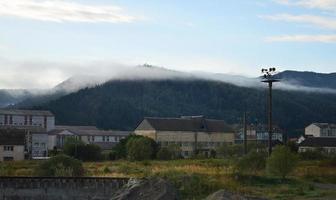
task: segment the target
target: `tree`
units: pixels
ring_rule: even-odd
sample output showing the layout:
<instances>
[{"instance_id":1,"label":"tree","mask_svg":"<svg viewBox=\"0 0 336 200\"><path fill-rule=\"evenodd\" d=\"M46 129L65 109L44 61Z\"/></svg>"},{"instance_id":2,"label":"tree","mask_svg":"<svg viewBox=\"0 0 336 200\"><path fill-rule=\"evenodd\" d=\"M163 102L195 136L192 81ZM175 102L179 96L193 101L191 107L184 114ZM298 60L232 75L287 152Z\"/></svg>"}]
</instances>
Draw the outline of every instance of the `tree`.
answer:
<instances>
[{"instance_id":1,"label":"tree","mask_svg":"<svg viewBox=\"0 0 336 200\"><path fill-rule=\"evenodd\" d=\"M66 155L58 155L54 157L53 157L46 161L43 161L35 170L35 174L39 176L83 176L84 174L84 169L81 161Z\"/></svg>"},{"instance_id":2,"label":"tree","mask_svg":"<svg viewBox=\"0 0 336 200\"><path fill-rule=\"evenodd\" d=\"M157 153L157 159L162 160L171 160L173 156L171 151L166 147L162 147L162 149L161 147Z\"/></svg>"},{"instance_id":3,"label":"tree","mask_svg":"<svg viewBox=\"0 0 336 200\"><path fill-rule=\"evenodd\" d=\"M65 143L64 146L64 150L63 150L65 154L73 157L77 159L79 159L83 161L95 161L103 159L101 158L103 157L101 152L102 152L101 148L97 145L93 144L86 144L80 140L73 138L68 138Z\"/></svg>"},{"instance_id":4,"label":"tree","mask_svg":"<svg viewBox=\"0 0 336 200\"><path fill-rule=\"evenodd\" d=\"M286 146L276 146L273 151L271 155L267 160L267 170L270 174L283 177L281 178L283 179L287 178L286 177L296 166L298 159L297 155L292 152L291 149Z\"/></svg>"},{"instance_id":5,"label":"tree","mask_svg":"<svg viewBox=\"0 0 336 200\"><path fill-rule=\"evenodd\" d=\"M238 171L242 173L251 172L252 174L256 174L257 171L265 169L266 164L266 160L267 154L265 151L250 151L247 155L243 156L238 162L236 168L237 166Z\"/></svg>"},{"instance_id":6,"label":"tree","mask_svg":"<svg viewBox=\"0 0 336 200\"><path fill-rule=\"evenodd\" d=\"M168 145L167 149L170 151L172 155L172 159L178 159L182 157L181 154L182 151L180 146L176 144L172 144Z\"/></svg>"},{"instance_id":7,"label":"tree","mask_svg":"<svg viewBox=\"0 0 336 200\"><path fill-rule=\"evenodd\" d=\"M153 153L156 153L154 148L153 147L151 139L146 137L134 137L136 138L129 139L126 145L127 153L127 158L132 161L135 161L148 160L153 158Z\"/></svg>"}]
</instances>

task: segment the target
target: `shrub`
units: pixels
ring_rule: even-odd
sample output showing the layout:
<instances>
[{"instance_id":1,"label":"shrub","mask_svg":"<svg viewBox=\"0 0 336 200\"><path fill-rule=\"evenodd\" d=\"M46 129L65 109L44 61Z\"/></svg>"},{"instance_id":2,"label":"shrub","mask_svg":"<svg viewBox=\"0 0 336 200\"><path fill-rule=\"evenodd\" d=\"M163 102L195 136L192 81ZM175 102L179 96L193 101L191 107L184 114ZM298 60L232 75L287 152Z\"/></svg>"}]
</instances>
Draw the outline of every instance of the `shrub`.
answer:
<instances>
[{"instance_id":1,"label":"shrub","mask_svg":"<svg viewBox=\"0 0 336 200\"><path fill-rule=\"evenodd\" d=\"M182 151L180 146L176 144L169 144L171 145L167 145L169 146L167 147L169 151L170 151L172 155L172 159L178 159L182 157L181 153Z\"/></svg>"},{"instance_id":2,"label":"shrub","mask_svg":"<svg viewBox=\"0 0 336 200\"><path fill-rule=\"evenodd\" d=\"M73 138L68 138L70 139L67 139L64 146L64 150L63 150L65 154L73 157L77 159L79 159L83 161L97 161L102 159L103 157L101 149L98 145L92 144L86 144L83 142L77 139Z\"/></svg>"},{"instance_id":3,"label":"shrub","mask_svg":"<svg viewBox=\"0 0 336 200\"><path fill-rule=\"evenodd\" d=\"M326 155L323 151L323 149L316 149L314 150L309 150L304 152L300 152L299 155L300 159L305 160L318 160L325 159L326 157Z\"/></svg>"},{"instance_id":4,"label":"shrub","mask_svg":"<svg viewBox=\"0 0 336 200\"><path fill-rule=\"evenodd\" d=\"M126 145L127 151L127 158L132 161L136 161L147 160L153 158L153 154L154 150L152 144L151 139L143 137L136 137L138 138L133 138L128 141Z\"/></svg>"},{"instance_id":5,"label":"shrub","mask_svg":"<svg viewBox=\"0 0 336 200\"><path fill-rule=\"evenodd\" d=\"M223 145L222 145L216 149L217 155L218 157L222 158L229 157L231 158L237 156L242 155L243 150L243 146L242 145L238 145L234 144L234 145L229 144L225 144Z\"/></svg>"},{"instance_id":6,"label":"shrub","mask_svg":"<svg viewBox=\"0 0 336 200\"><path fill-rule=\"evenodd\" d=\"M272 154L267 160L267 170L270 174L283 177L281 179L285 179L288 174L294 169L297 163L298 159L296 155L289 150L291 149L285 146L278 146L276 147L275 147Z\"/></svg>"},{"instance_id":7,"label":"shrub","mask_svg":"<svg viewBox=\"0 0 336 200\"><path fill-rule=\"evenodd\" d=\"M267 154L265 151L258 151L260 152L255 151L251 151L246 155L241 158L238 162L236 167L239 173L246 173L251 172L252 174L256 174L257 171L265 169L266 164L266 160Z\"/></svg>"},{"instance_id":8,"label":"shrub","mask_svg":"<svg viewBox=\"0 0 336 200\"><path fill-rule=\"evenodd\" d=\"M68 156L64 155L58 155L46 161L43 161L35 170L35 174L39 176L82 176L84 173L84 169L82 165L82 162L78 160Z\"/></svg>"},{"instance_id":9,"label":"shrub","mask_svg":"<svg viewBox=\"0 0 336 200\"><path fill-rule=\"evenodd\" d=\"M127 144L130 140L140 138L145 138L150 141L153 151L151 155L151 158L154 159L159 148L157 144L153 139L146 137L145 137L138 135L129 135L129 136L121 140L120 141L112 150L115 152L116 158L117 159L127 158Z\"/></svg>"},{"instance_id":10,"label":"shrub","mask_svg":"<svg viewBox=\"0 0 336 200\"><path fill-rule=\"evenodd\" d=\"M171 160L172 158L172 153L167 147L164 147L160 148L160 149L157 154L157 159L162 160Z\"/></svg>"}]
</instances>

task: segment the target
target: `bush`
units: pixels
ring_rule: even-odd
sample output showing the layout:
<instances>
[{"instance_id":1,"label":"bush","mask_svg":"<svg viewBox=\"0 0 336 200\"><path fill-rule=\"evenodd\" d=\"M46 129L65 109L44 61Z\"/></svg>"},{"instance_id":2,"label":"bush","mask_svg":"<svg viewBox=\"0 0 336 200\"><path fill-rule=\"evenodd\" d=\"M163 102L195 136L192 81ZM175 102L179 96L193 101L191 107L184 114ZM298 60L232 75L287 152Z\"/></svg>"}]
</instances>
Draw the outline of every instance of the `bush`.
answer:
<instances>
[{"instance_id":1,"label":"bush","mask_svg":"<svg viewBox=\"0 0 336 200\"><path fill-rule=\"evenodd\" d=\"M217 155L217 157L222 158L230 157L231 158L233 157L242 155L243 151L243 146L239 144L240 145L235 144L231 145L232 144L224 144L216 149Z\"/></svg>"},{"instance_id":2,"label":"bush","mask_svg":"<svg viewBox=\"0 0 336 200\"><path fill-rule=\"evenodd\" d=\"M323 149L316 149L314 150L309 150L304 152L300 152L299 155L300 159L305 160L318 160L325 159L326 157L326 155L323 151Z\"/></svg>"},{"instance_id":3,"label":"bush","mask_svg":"<svg viewBox=\"0 0 336 200\"><path fill-rule=\"evenodd\" d=\"M285 146L276 146L273 151L272 155L267 159L267 170L270 174L283 177L281 179L285 179L288 174L295 168L298 160L296 154L292 153L290 148L289 148Z\"/></svg>"},{"instance_id":4,"label":"bush","mask_svg":"<svg viewBox=\"0 0 336 200\"><path fill-rule=\"evenodd\" d=\"M168 145L167 149L168 147L168 149L171 153L172 154L172 158L170 159L178 159L182 157L181 153L182 151L180 146L176 144L171 144L169 145Z\"/></svg>"},{"instance_id":5,"label":"bush","mask_svg":"<svg viewBox=\"0 0 336 200\"><path fill-rule=\"evenodd\" d=\"M153 158L153 152L155 152L153 147L152 144L151 139L144 137L137 137L129 140L126 145L127 153L127 158L132 161L138 161L147 160Z\"/></svg>"},{"instance_id":6,"label":"bush","mask_svg":"<svg viewBox=\"0 0 336 200\"><path fill-rule=\"evenodd\" d=\"M43 161L35 170L35 174L39 176L82 176L84 173L84 169L82 165L82 162L78 160L68 156L64 155L58 155L46 161Z\"/></svg>"},{"instance_id":7,"label":"bush","mask_svg":"<svg viewBox=\"0 0 336 200\"><path fill-rule=\"evenodd\" d=\"M77 139L73 138L68 138L70 139L67 139L64 146L64 150L63 150L65 154L73 157L77 159L79 159L83 161L97 161L102 159L103 157L101 149L98 145L92 144L86 144L83 142Z\"/></svg>"},{"instance_id":8,"label":"bush","mask_svg":"<svg viewBox=\"0 0 336 200\"><path fill-rule=\"evenodd\" d=\"M241 158L238 162L236 167L239 173L247 173L251 172L252 174L256 174L257 171L265 169L267 153L264 151L256 152L258 151L251 151L246 155Z\"/></svg>"},{"instance_id":9,"label":"bush","mask_svg":"<svg viewBox=\"0 0 336 200\"><path fill-rule=\"evenodd\" d=\"M161 147L157 154L157 159L162 160L170 160L172 159L172 155L171 151L167 148L166 147L162 147L162 149Z\"/></svg>"},{"instance_id":10,"label":"bush","mask_svg":"<svg viewBox=\"0 0 336 200\"><path fill-rule=\"evenodd\" d=\"M129 141L133 139L140 138L144 138L144 137L145 136L135 135L130 135L125 138L121 140L120 141L112 150L115 152L116 158L117 159L127 158L127 145L128 141ZM153 151L151 155L152 160L153 159L156 157L156 153L158 152L158 148L159 148L157 144L153 139L146 137L145 138L146 138L149 140L153 149Z\"/></svg>"}]
</instances>

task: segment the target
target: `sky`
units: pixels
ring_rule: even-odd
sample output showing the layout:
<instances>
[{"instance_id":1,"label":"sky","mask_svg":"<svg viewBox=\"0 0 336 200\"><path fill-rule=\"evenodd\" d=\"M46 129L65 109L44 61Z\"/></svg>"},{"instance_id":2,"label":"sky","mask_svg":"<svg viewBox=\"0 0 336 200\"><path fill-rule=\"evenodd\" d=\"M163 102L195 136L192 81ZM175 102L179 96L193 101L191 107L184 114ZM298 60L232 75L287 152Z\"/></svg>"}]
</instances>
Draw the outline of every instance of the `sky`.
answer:
<instances>
[{"instance_id":1,"label":"sky","mask_svg":"<svg viewBox=\"0 0 336 200\"><path fill-rule=\"evenodd\" d=\"M80 74L108 74L119 68L147 63L180 71L203 71L207 72L236 74L252 77L260 75L260 68L277 67L278 71L289 70L312 71L327 73L336 71L336 0L182 0L33 0L0 0L0 88L50 88L69 77Z\"/></svg>"}]
</instances>

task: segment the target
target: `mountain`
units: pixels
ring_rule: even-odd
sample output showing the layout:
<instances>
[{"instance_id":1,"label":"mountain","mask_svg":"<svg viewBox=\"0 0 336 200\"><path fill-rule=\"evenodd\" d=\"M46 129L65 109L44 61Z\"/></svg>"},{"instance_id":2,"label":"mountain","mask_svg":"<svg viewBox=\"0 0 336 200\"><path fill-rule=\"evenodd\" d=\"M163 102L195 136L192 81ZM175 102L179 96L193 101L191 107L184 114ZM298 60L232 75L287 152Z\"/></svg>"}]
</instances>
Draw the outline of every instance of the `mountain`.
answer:
<instances>
[{"instance_id":1,"label":"mountain","mask_svg":"<svg viewBox=\"0 0 336 200\"><path fill-rule=\"evenodd\" d=\"M200 79L186 79L178 79L156 80L114 80L98 86L90 88L86 88L33 108L51 110L56 116L57 124L80 125L95 125L101 128L108 129L133 130L144 117L178 117L182 115L204 115L209 118L223 119L230 123L239 123L243 112L247 110L249 113L250 122L266 123L266 100L267 95L265 89L241 87L235 85L217 81ZM336 95L327 93L318 93L294 91L274 90L274 123L279 125L292 135L302 132L304 127L313 122L336 122Z\"/></svg>"},{"instance_id":2,"label":"mountain","mask_svg":"<svg viewBox=\"0 0 336 200\"><path fill-rule=\"evenodd\" d=\"M40 90L33 90L15 89L0 89L0 108L2 108L16 104L24 100L25 99L32 97L35 94L40 92Z\"/></svg>"},{"instance_id":3,"label":"mountain","mask_svg":"<svg viewBox=\"0 0 336 200\"><path fill-rule=\"evenodd\" d=\"M275 76L280 79L284 82L286 82L293 85L296 85L308 87L321 88L336 89L336 73L323 73L309 72L289 71L285 71L280 73L279 73Z\"/></svg>"}]
</instances>

